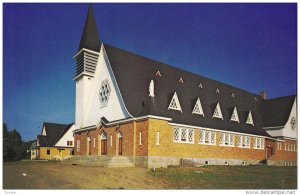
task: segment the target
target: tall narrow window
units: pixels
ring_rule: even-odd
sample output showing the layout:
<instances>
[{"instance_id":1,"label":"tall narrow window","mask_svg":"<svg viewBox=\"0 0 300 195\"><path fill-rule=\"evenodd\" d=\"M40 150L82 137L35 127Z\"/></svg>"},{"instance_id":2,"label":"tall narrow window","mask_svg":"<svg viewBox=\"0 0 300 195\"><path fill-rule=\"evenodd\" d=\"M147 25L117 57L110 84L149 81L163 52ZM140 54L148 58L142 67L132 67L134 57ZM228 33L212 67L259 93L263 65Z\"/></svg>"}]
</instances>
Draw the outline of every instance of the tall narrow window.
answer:
<instances>
[{"instance_id":1,"label":"tall narrow window","mask_svg":"<svg viewBox=\"0 0 300 195\"><path fill-rule=\"evenodd\" d=\"M245 147L249 148L250 146L250 137L249 136L245 136Z\"/></svg>"},{"instance_id":2,"label":"tall narrow window","mask_svg":"<svg viewBox=\"0 0 300 195\"><path fill-rule=\"evenodd\" d=\"M215 132L211 132L211 144L215 144L216 137L216 133Z\"/></svg>"},{"instance_id":3,"label":"tall narrow window","mask_svg":"<svg viewBox=\"0 0 300 195\"><path fill-rule=\"evenodd\" d=\"M180 138L180 129L176 127L174 129L174 142L178 142Z\"/></svg>"},{"instance_id":4,"label":"tall narrow window","mask_svg":"<svg viewBox=\"0 0 300 195\"><path fill-rule=\"evenodd\" d=\"M239 123L239 119L236 107L235 107L231 116L231 117L230 121L234 121Z\"/></svg>"},{"instance_id":5,"label":"tall narrow window","mask_svg":"<svg viewBox=\"0 0 300 195\"><path fill-rule=\"evenodd\" d=\"M186 142L187 140L187 129L181 129L181 142Z\"/></svg>"},{"instance_id":6,"label":"tall narrow window","mask_svg":"<svg viewBox=\"0 0 300 195\"><path fill-rule=\"evenodd\" d=\"M112 136L110 136L110 145L112 148Z\"/></svg>"},{"instance_id":7,"label":"tall narrow window","mask_svg":"<svg viewBox=\"0 0 300 195\"><path fill-rule=\"evenodd\" d=\"M194 141L194 130L192 129L188 129L188 141L189 143L193 143Z\"/></svg>"},{"instance_id":8,"label":"tall narrow window","mask_svg":"<svg viewBox=\"0 0 300 195\"><path fill-rule=\"evenodd\" d=\"M204 114L201 103L199 96L194 107L192 114L198 114L204 116Z\"/></svg>"},{"instance_id":9,"label":"tall narrow window","mask_svg":"<svg viewBox=\"0 0 300 195\"><path fill-rule=\"evenodd\" d=\"M214 111L213 118L219 118L223 120L223 118L220 106L219 102L218 102Z\"/></svg>"},{"instance_id":10,"label":"tall narrow window","mask_svg":"<svg viewBox=\"0 0 300 195\"><path fill-rule=\"evenodd\" d=\"M80 140L77 140L76 146L77 150L77 153L80 149Z\"/></svg>"},{"instance_id":11,"label":"tall narrow window","mask_svg":"<svg viewBox=\"0 0 300 195\"><path fill-rule=\"evenodd\" d=\"M170 109L177 110L182 112L182 111L179 101L176 91L173 96L169 105L168 110Z\"/></svg>"},{"instance_id":12,"label":"tall narrow window","mask_svg":"<svg viewBox=\"0 0 300 195\"><path fill-rule=\"evenodd\" d=\"M156 132L156 145L160 145L160 132Z\"/></svg>"},{"instance_id":13,"label":"tall narrow window","mask_svg":"<svg viewBox=\"0 0 300 195\"><path fill-rule=\"evenodd\" d=\"M199 143L204 143L204 132L205 131L201 130L199 132Z\"/></svg>"},{"instance_id":14,"label":"tall narrow window","mask_svg":"<svg viewBox=\"0 0 300 195\"><path fill-rule=\"evenodd\" d=\"M93 138L93 146L95 149L96 145L96 140L97 139Z\"/></svg>"},{"instance_id":15,"label":"tall narrow window","mask_svg":"<svg viewBox=\"0 0 300 195\"><path fill-rule=\"evenodd\" d=\"M220 135L220 145L224 145L225 143L225 135L226 134L222 133Z\"/></svg>"},{"instance_id":16,"label":"tall narrow window","mask_svg":"<svg viewBox=\"0 0 300 195\"><path fill-rule=\"evenodd\" d=\"M142 132L140 130L139 135L139 145L142 145Z\"/></svg>"},{"instance_id":17,"label":"tall narrow window","mask_svg":"<svg viewBox=\"0 0 300 195\"><path fill-rule=\"evenodd\" d=\"M210 132L209 131L205 131L205 143L207 143L207 145L210 141Z\"/></svg>"},{"instance_id":18,"label":"tall narrow window","mask_svg":"<svg viewBox=\"0 0 300 195\"><path fill-rule=\"evenodd\" d=\"M237 137L237 145L238 147L242 147L242 137L243 136L239 135Z\"/></svg>"}]
</instances>

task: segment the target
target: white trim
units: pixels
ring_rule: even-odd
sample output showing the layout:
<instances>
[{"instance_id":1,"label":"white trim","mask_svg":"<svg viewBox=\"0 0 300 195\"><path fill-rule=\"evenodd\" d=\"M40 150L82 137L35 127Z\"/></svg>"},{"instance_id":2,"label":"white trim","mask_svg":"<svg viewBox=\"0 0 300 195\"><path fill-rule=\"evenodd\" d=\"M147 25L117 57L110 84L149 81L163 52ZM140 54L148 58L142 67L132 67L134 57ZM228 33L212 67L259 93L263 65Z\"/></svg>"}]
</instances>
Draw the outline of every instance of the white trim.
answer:
<instances>
[{"instance_id":1,"label":"white trim","mask_svg":"<svg viewBox=\"0 0 300 195\"><path fill-rule=\"evenodd\" d=\"M96 52L85 48L83 48L73 56L73 60L75 58L80 54L85 51L88 52L92 53L93 54L99 55L100 53L101 52ZM99 50L101 51L101 49Z\"/></svg>"},{"instance_id":2,"label":"white trim","mask_svg":"<svg viewBox=\"0 0 300 195\"><path fill-rule=\"evenodd\" d=\"M117 122L111 122L105 123L102 121L106 126L113 126L113 125L125 123L133 121L137 121L147 119L149 118L162 120L171 121L172 121L172 118L156 116L154 115L147 115L145 116L138 117L134 118L136 117L131 118L127 118L120 120L115 121ZM93 130L98 127L95 125L91 125L93 126L84 127L79 129L73 130L74 134L75 132L88 131Z\"/></svg>"},{"instance_id":3,"label":"white trim","mask_svg":"<svg viewBox=\"0 0 300 195\"><path fill-rule=\"evenodd\" d=\"M204 114L201 102L199 97L198 97L196 102L194 106L192 114L196 114L201 115L204 117ZM196 106L198 106L199 111L196 111Z\"/></svg>"},{"instance_id":4,"label":"white trim","mask_svg":"<svg viewBox=\"0 0 300 195\"><path fill-rule=\"evenodd\" d=\"M212 118L219 118L223 120L222 112L220 107L220 103L218 102L214 111Z\"/></svg>"},{"instance_id":5,"label":"white trim","mask_svg":"<svg viewBox=\"0 0 300 195\"><path fill-rule=\"evenodd\" d=\"M168 124L173 126L177 126L189 128L199 129L208 130L212 130L214 131L227 133L236 134L242 135L253 136L267 138L269 139L270 138L266 136L262 136L253 134L248 134L237 132L230 131L226 130L219 130L211 128L196 126L182 124L174 123L169 122Z\"/></svg>"},{"instance_id":6,"label":"white trim","mask_svg":"<svg viewBox=\"0 0 300 195\"><path fill-rule=\"evenodd\" d=\"M112 148L112 134L110 137L110 145Z\"/></svg>"},{"instance_id":7,"label":"white trim","mask_svg":"<svg viewBox=\"0 0 300 195\"><path fill-rule=\"evenodd\" d=\"M94 77L94 75L85 71L82 72L78 75L73 78L73 80L77 80L79 77L83 76L87 76Z\"/></svg>"},{"instance_id":8,"label":"white trim","mask_svg":"<svg viewBox=\"0 0 300 195\"><path fill-rule=\"evenodd\" d=\"M237 111L237 108L235 107L231 116L231 117L230 121L234 121L240 123L239 118Z\"/></svg>"},{"instance_id":9,"label":"white trim","mask_svg":"<svg viewBox=\"0 0 300 195\"><path fill-rule=\"evenodd\" d=\"M272 127L263 127L263 129L268 129L271 128L269 129L276 128L282 128L286 126L274 126Z\"/></svg>"},{"instance_id":10,"label":"white trim","mask_svg":"<svg viewBox=\"0 0 300 195\"><path fill-rule=\"evenodd\" d=\"M176 110L182 112L181 106L176 92L174 92L174 94L172 98L168 107L168 111L169 109ZM171 106L173 102L174 100L175 102L175 104L177 108L171 107Z\"/></svg>"}]
</instances>

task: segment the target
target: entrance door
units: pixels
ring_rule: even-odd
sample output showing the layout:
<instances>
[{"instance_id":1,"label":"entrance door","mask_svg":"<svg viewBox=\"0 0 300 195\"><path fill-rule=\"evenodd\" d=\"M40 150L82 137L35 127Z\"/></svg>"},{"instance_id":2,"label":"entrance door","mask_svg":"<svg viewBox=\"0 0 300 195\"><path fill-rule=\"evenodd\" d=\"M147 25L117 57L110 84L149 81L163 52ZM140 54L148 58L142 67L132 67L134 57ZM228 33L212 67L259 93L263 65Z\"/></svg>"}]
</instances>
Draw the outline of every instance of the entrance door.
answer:
<instances>
[{"instance_id":1,"label":"entrance door","mask_svg":"<svg viewBox=\"0 0 300 195\"><path fill-rule=\"evenodd\" d=\"M118 155L121 156L122 156L122 135L120 131L118 134L118 141L119 139L118 146Z\"/></svg>"},{"instance_id":2,"label":"entrance door","mask_svg":"<svg viewBox=\"0 0 300 195\"><path fill-rule=\"evenodd\" d=\"M119 153L118 153L121 157L122 155L122 138L123 137L119 138Z\"/></svg>"},{"instance_id":3,"label":"entrance door","mask_svg":"<svg viewBox=\"0 0 300 195\"><path fill-rule=\"evenodd\" d=\"M92 143L91 142L91 138L89 138L89 143L88 141L89 146L88 144L89 150L88 155L91 155L91 149Z\"/></svg>"},{"instance_id":4,"label":"entrance door","mask_svg":"<svg viewBox=\"0 0 300 195\"><path fill-rule=\"evenodd\" d=\"M106 132L102 132L101 137L101 155L107 155L107 136Z\"/></svg>"},{"instance_id":5,"label":"entrance door","mask_svg":"<svg viewBox=\"0 0 300 195\"><path fill-rule=\"evenodd\" d=\"M273 153L272 149L273 150L274 149L270 146L266 147L267 152L266 150L267 158L267 159L271 157Z\"/></svg>"},{"instance_id":6,"label":"entrance door","mask_svg":"<svg viewBox=\"0 0 300 195\"><path fill-rule=\"evenodd\" d=\"M107 155L107 141L108 140L105 139L101 140L101 155Z\"/></svg>"}]
</instances>

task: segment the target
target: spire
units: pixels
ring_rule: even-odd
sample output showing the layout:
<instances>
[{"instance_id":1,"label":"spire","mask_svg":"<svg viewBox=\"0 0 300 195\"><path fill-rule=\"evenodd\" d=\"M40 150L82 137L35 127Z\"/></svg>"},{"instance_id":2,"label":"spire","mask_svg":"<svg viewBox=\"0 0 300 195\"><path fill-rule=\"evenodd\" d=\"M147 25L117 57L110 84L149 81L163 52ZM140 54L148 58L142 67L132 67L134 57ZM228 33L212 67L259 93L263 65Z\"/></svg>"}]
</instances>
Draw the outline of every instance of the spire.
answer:
<instances>
[{"instance_id":1,"label":"spire","mask_svg":"<svg viewBox=\"0 0 300 195\"><path fill-rule=\"evenodd\" d=\"M98 52L99 52L100 48L100 40L98 34L96 23L94 18L94 14L92 9L92 5L90 3L88 10L83 31L81 38L80 44L78 50L79 51L83 48L84 48Z\"/></svg>"}]
</instances>

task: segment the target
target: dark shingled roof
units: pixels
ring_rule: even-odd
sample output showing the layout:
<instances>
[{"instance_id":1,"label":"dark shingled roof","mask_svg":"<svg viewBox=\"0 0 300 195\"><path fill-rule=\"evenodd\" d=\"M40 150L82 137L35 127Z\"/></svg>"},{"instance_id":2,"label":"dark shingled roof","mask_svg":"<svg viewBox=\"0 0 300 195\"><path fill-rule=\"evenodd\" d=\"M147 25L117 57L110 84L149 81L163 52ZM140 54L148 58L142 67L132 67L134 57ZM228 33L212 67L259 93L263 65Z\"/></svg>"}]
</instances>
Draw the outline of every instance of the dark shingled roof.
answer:
<instances>
[{"instance_id":1,"label":"dark shingled roof","mask_svg":"<svg viewBox=\"0 0 300 195\"><path fill-rule=\"evenodd\" d=\"M220 82L203 77L144 57L106 44L104 46L106 52L120 90L124 102L130 114L136 117L146 115L153 115L173 118L172 122L177 123L198 126L244 133L269 136L263 129L263 123L260 111L259 106L263 100L260 96L225 84ZM179 99L182 111L168 110L169 103L175 91ZM199 96L204 112L204 117L196 114L192 114L193 108ZM215 107L219 101L224 120L212 118ZM232 111L236 105L239 118L240 123L234 122L230 122ZM152 79L154 80L155 96L154 98L149 97L149 84ZM254 126L245 123L250 109L254 122ZM159 69L161 77L155 75ZM178 82L181 76L184 83ZM221 93L215 93L218 88ZM201 82L202 88L198 87ZM233 92L234 98L230 97Z\"/></svg>"},{"instance_id":2,"label":"dark shingled roof","mask_svg":"<svg viewBox=\"0 0 300 195\"><path fill-rule=\"evenodd\" d=\"M99 38L93 11L91 5L89 5L88 12L87 14L85 23L81 38L80 44L78 50L79 51L83 48L89 49L94 51L99 52L101 44Z\"/></svg>"},{"instance_id":3,"label":"dark shingled roof","mask_svg":"<svg viewBox=\"0 0 300 195\"><path fill-rule=\"evenodd\" d=\"M68 125L64 124L50 123L44 122L42 130L45 126L46 134L46 136L42 135L38 135L37 139L39 140L39 145L42 147L53 147L57 142L66 132L71 126L73 123Z\"/></svg>"},{"instance_id":4,"label":"dark shingled roof","mask_svg":"<svg viewBox=\"0 0 300 195\"><path fill-rule=\"evenodd\" d=\"M287 123L293 104L296 99L296 95L292 95L290 96L282 97L273 99L265 100L261 106L261 111L263 118L264 123L264 127L268 127L283 126Z\"/></svg>"}]
</instances>

